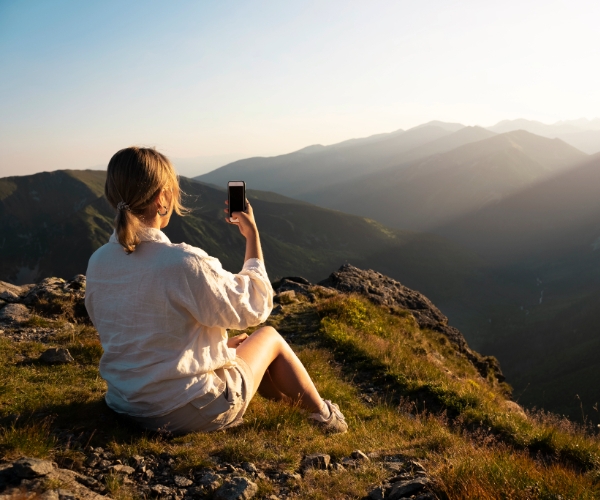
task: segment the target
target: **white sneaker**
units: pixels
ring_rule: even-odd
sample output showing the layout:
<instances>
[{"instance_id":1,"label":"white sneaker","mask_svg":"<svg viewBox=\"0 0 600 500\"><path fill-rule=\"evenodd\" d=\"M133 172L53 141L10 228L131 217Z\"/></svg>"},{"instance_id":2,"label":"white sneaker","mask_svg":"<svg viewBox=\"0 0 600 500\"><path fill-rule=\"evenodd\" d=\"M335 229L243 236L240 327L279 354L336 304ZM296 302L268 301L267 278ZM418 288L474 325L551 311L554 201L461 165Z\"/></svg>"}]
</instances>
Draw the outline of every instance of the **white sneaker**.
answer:
<instances>
[{"instance_id":1,"label":"white sneaker","mask_svg":"<svg viewBox=\"0 0 600 500\"><path fill-rule=\"evenodd\" d=\"M344 433L348 431L348 426L343 415L339 409L338 405L328 400L323 400L330 412L330 416L327 419L319 413L313 413L309 415L309 420L315 425L321 428L325 433Z\"/></svg>"}]
</instances>

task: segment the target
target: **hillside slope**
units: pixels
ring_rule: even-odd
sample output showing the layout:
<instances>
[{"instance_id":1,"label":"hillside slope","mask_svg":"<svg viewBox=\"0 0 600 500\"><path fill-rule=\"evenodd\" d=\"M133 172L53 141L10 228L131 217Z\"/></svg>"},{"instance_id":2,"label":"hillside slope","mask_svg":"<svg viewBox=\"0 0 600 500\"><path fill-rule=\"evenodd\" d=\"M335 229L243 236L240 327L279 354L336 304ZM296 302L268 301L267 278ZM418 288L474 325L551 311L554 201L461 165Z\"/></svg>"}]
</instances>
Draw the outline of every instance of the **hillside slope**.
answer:
<instances>
[{"instance_id":1,"label":"hillside slope","mask_svg":"<svg viewBox=\"0 0 600 500\"><path fill-rule=\"evenodd\" d=\"M458 219L438 229L440 233L461 242L495 264L494 273L507 291L506 296L487 311L491 321L485 342L478 347L492 351L501 359L517 390L524 391L521 401L531 405L549 407L566 414L575 415L581 400L587 413L598 419L593 407L600 401L600 393L595 381L600 374L598 360L600 349L598 338L598 292L600 288L600 156L596 155L578 167L557 175L480 211Z\"/></svg>"},{"instance_id":2,"label":"hillside slope","mask_svg":"<svg viewBox=\"0 0 600 500\"><path fill-rule=\"evenodd\" d=\"M150 496L162 498L226 498L226 491L236 488L244 490L243 498L357 499L366 497L399 500L413 493L423 500L497 499L594 499L599 495L600 442L597 437L559 417L542 413L526 413L506 396L508 387L498 380L498 370L483 371L470 361L461 338L426 298L381 275L345 267L329 277L321 287L293 277L276 284L278 306L268 321L291 343L324 397L338 402L350 425L348 434L326 436L308 424L305 413L282 402L268 401L257 395L250 404L243 426L213 434L193 433L179 437L147 432L109 410L103 401L106 385L97 372L102 351L97 334L84 317L71 315L84 298L85 278L69 282L52 278L37 285L11 289L12 301L23 305L30 317L4 321L0 341L0 375L5 384L0 394L0 494L15 494L29 491L84 500ZM41 354L50 347L70 350L73 360L57 364L47 363ZM56 461L58 470L50 462L15 461L23 455Z\"/></svg>"}]
</instances>

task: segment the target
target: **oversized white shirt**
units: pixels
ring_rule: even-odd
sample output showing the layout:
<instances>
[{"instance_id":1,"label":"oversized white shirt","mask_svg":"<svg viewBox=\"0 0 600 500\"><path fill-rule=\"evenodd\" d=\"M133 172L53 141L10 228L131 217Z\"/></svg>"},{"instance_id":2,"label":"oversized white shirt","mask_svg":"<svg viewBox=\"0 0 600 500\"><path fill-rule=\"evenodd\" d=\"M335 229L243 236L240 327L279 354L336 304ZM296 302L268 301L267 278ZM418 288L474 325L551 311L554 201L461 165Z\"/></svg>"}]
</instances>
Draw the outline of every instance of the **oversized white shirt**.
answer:
<instances>
[{"instance_id":1,"label":"oversized white shirt","mask_svg":"<svg viewBox=\"0 0 600 500\"><path fill-rule=\"evenodd\" d=\"M263 263L260 259L247 259L240 274L233 274L223 269L219 261L200 249L186 244L172 244L162 230L147 228L140 235L142 242L132 254L126 254L115 235L92 255L88 264L85 304L90 317L99 334L104 351L100 364L100 373L107 383L106 403L115 411L135 416L160 416L179 408L196 398L210 394L217 396L223 392L226 383L213 371L235 366L236 350L227 347L227 328L242 329L264 322L272 310L273 291Z\"/></svg>"}]
</instances>

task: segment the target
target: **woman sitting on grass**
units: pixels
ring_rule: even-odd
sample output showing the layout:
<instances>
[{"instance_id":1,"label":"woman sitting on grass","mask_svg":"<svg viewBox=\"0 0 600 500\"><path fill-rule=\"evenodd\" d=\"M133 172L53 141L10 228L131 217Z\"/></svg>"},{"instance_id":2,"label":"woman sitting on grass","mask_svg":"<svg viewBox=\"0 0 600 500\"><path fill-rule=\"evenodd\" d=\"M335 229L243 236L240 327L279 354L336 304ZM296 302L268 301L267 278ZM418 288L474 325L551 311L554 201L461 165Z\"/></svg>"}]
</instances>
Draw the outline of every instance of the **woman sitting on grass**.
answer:
<instances>
[{"instance_id":1,"label":"woman sitting on grass","mask_svg":"<svg viewBox=\"0 0 600 500\"><path fill-rule=\"evenodd\" d=\"M271 312L273 293L266 271L257 228L251 206L244 212L235 212L227 222L237 226L246 240L245 263L238 275L225 271L218 260L200 249L183 243L174 245L161 230L168 225L172 212L182 215L178 178L169 160L154 149L131 147L117 152L109 162L104 194L117 212L114 232L109 241L91 256L87 271L86 308L99 334L104 351L100 364L100 373L107 383L106 403L117 412L129 415L149 429L183 433L198 431L210 432L239 425L256 389L263 397L299 405L310 413L309 419L327 432L346 432L347 425L337 405L322 400L306 370L285 340L272 327L262 327L249 336L244 334L228 339L227 328L244 329L264 322Z\"/></svg>"}]
</instances>

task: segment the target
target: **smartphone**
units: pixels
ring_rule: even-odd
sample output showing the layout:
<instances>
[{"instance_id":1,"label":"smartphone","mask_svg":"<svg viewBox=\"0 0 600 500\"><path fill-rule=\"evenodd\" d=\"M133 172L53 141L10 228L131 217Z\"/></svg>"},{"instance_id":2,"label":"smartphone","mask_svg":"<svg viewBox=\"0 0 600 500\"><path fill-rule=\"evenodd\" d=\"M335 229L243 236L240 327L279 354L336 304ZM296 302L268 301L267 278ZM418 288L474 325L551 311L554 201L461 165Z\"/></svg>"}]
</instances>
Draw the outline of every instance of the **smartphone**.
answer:
<instances>
[{"instance_id":1,"label":"smartphone","mask_svg":"<svg viewBox=\"0 0 600 500\"><path fill-rule=\"evenodd\" d=\"M238 222L238 219L232 219L230 215L234 212L242 212L247 210L246 201L246 186L244 181L230 181L228 184L228 195L229 217L232 222Z\"/></svg>"}]
</instances>

